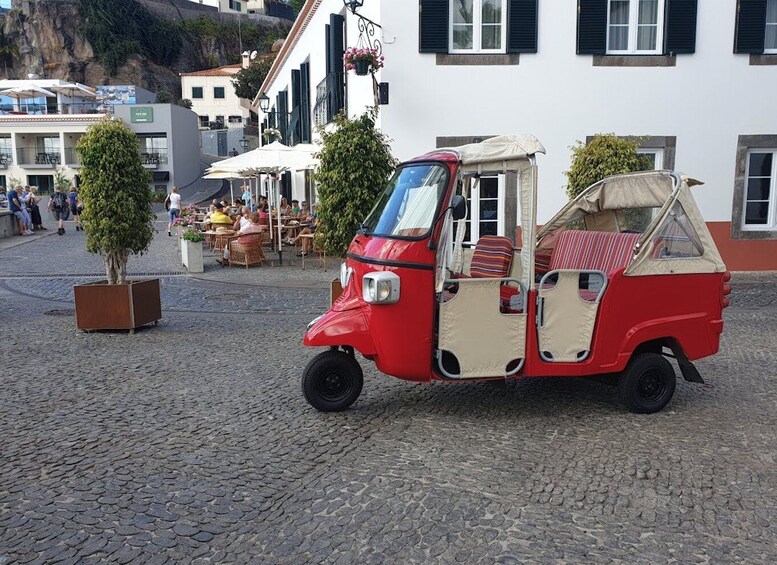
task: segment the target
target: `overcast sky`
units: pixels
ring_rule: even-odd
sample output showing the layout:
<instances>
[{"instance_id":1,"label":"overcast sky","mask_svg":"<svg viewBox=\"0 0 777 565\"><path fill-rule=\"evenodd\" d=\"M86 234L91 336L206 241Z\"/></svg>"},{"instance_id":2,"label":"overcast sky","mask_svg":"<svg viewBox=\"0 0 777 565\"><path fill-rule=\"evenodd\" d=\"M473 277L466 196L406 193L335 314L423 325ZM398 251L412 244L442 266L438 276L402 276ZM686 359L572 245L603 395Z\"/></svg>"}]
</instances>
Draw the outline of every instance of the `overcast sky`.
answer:
<instances>
[{"instance_id":1,"label":"overcast sky","mask_svg":"<svg viewBox=\"0 0 777 565\"><path fill-rule=\"evenodd\" d=\"M0 7L7 8L9 8L10 10L11 4L11 0L0 0Z\"/></svg>"}]
</instances>

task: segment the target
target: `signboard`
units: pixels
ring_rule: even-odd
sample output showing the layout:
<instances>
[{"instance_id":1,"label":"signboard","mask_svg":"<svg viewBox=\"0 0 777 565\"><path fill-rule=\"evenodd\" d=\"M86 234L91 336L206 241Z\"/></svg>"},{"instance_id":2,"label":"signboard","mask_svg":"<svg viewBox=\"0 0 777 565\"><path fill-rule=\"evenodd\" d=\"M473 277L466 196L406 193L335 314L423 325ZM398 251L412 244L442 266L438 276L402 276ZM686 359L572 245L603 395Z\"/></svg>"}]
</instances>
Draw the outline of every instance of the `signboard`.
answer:
<instances>
[{"instance_id":1,"label":"signboard","mask_svg":"<svg viewBox=\"0 0 777 565\"><path fill-rule=\"evenodd\" d=\"M153 123L153 108L149 107L134 107L130 109L130 119L131 123Z\"/></svg>"},{"instance_id":2,"label":"signboard","mask_svg":"<svg viewBox=\"0 0 777 565\"><path fill-rule=\"evenodd\" d=\"M136 94L134 85L101 85L96 87L96 97L98 104L110 105L121 104L136 104Z\"/></svg>"}]
</instances>

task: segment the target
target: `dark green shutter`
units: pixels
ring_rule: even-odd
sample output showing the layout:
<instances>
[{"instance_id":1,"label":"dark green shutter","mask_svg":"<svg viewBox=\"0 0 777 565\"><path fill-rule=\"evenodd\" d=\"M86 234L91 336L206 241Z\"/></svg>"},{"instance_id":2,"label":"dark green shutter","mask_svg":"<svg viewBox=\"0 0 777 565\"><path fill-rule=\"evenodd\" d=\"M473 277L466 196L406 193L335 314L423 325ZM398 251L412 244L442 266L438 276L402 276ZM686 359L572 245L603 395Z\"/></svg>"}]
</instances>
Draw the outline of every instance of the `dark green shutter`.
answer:
<instances>
[{"instance_id":1,"label":"dark green shutter","mask_svg":"<svg viewBox=\"0 0 777 565\"><path fill-rule=\"evenodd\" d=\"M305 62L300 66L300 79L301 83L300 90L301 95L300 104L301 136L300 142L309 144L312 140L311 133L311 108L310 85L310 78L309 63Z\"/></svg>"},{"instance_id":2,"label":"dark green shutter","mask_svg":"<svg viewBox=\"0 0 777 565\"><path fill-rule=\"evenodd\" d=\"M507 53L537 53L538 8L538 0L508 0L508 16L507 49Z\"/></svg>"},{"instance_id":3,"label":"dark green shutter","mask_svg":"<svg viewBox=\"0 0 777 565\"><path fill-rule=\"evenodd\" d=\"M289 119L288 96L287 91L284 90L278 93L277 97L278 119L279 123L278 128L281 134L282 139L281 142L285 144L289 144L288 117Z\"/></svg>"},{"instance_id":4,"label":"dark green shutter","mask_svg":"<svg viewBox=\"0 0 777 565\"><path fill-rule=\"evenodd\" d=\"M736 31L734 49L734 53L763 53L764 49L766 14L766 8L767 0L739 0L737 10Z\"/></svg>"},{"instance_id":5,"label":"dark green shutter","mask_svg":"<svg viewBox=\"0 0 777 565\"><path fill-rule=\"evenodd\" d=\"M577 37L577 54L587 54L602 55L606 53L607 35L607 0L578 0Z\"/></svg>"},{"instance_id":6,"label":"dark green shutter","mask_svg":"<svg viewBox=\"0 0 777 565\"><path fill-rule=\"evenodd\" d=\"M448 53L449 13L449 0L419 0L419 52L424 53Z\"/></svg>"},{"instance_id":7,"label":"dark green shutter","mask_svg":"<svg viewBox=\"0 0 777 565\"><path fill-rule=\"evenodd\" d=\"M329 93L328 114L329 120L343 109L345 105L345 83L343 57L344 53L344 17L337 14L330 14L328 52L329 71L331 78Z\"/></svg>"},{"instance_id":8,"label":"dark green shutter","mask_svg":"<svg viewBox=\"0 0 777 565\"><path fill-rule=\"evenodd\" d=\"M697 8L698 0L668 0L667 13L665 52L670 53L687 54L695 52L696 31L697 19Z\"/></svg>"},{"instance_id":9,"label":"dark green shutter","mask_svg":"<svg viewBox=\"0 0 777 565\"><path fill-rule=\"evenodd\" d=\"M300 83L300 71L295 69L291 71L291 102L289 126L289 131L290 137L287 145L295 145L300 142L301 136L300 105L301 100Z\"/></svg>"}]
</instances>

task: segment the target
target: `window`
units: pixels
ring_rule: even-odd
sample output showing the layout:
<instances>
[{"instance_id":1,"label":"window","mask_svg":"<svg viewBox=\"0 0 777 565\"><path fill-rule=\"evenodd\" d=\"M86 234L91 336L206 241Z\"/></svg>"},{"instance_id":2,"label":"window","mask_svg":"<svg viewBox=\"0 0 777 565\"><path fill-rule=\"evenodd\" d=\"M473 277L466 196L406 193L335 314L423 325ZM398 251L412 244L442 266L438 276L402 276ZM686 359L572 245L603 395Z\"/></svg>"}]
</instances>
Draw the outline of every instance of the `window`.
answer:
<instances>
[{"instance_id":1,"label":"window","mask_svg":"<svg viewBox=\"0 0 777 565\"><path fill-rule=\"evenodd\" d=\"M234 0L230 0L229 4L229 8L232 10L240 12L241 10L242 12L242 6L241 2Z\"/></svg>"},{"instance_id":2,"label":"window","mask_svg":"<svg viewBox=\"0 0 777 565\"><path fill-rule=\"evenodd\" d=\"M202 99L203 97L203 87L192 87L191 89L191 93L192 99Z\"/></svg>"},{"instance_id":3,"label":"window","mask_svg":"<svg viewBox=\"0 0 777 565\"><path fill-rule=\"evenodd\" d=\"M597 55L664 55L668 60L672 55L695 53L698 0L578 0L577 29L577 53ZM637 66L641 65L664 66L656 59L649 61L636 57L624 59L620 57L624 66Z\"/></svg>"},{"instance_id":4,"label":"window","mask_svg":"<svg viewBox=\"0 0 777 565\"><path fill-rule=\"evenodd\" d=\"M777 175L777 151L754 150L749 152L747 157L746 180L743 225L743 229L772 229L777 228L777 205L775 195L775 182Z\"/></svg>"},{"instance_id":5,"label":"window","mask_svg":"<svg viewBox=\"0 0 777 565\"><path fill-rule=\"evenodd\" d=\"M419 37L419 53L460 54L474 54L537 53L537 43L538 0L455 0L420 0Z\"/></svg>"},{"instance_id":6,"label":"window","mask_svg":"<svg viewBox=\"0 0 777 565\"><path fill-rule=\"evenodd\" d=\"M609 0L607 53L627 53L656 54L661 52L662 35L663 27L664 0Z\"/></svg>"},{"instance_id":7,"label":"window","mask_svg":"<svg viewBox=\"0 0 777 565\"><path fill-rule=\"evenodd\" d=\"M777 54L777 0L767 0L765 37L764 52L767 53Z\"/></svg>"},{"instance_id":8,"label":"window","mask_svg":"<svg viewBox=\"0 0 777 565\"><path fill-rule=\"evenodd\" d=\"M664 149L660 148L638 148L636 152L643 155L649 157L652 163L652 170L662 170L664 167Z\"/></svg>"},{"instance_id":9,"label":"window","mask_svg":"<svg viewBox=\"0 0 777 565\"><path fill-rule=\"evenodd\" d=\"M652 241L653 245L652 258L665 260L683 258L700 257L705 253L699 237L691 222L680 203L676 202L654 236Z\"/></svg>"},{"instance_id":10,"label":"window","mask_svg":"<svg viewBox=\"0 0 777 565\"><path fill-rule=\"evenodd\" d=\"M214 98L217 99L224 99L225 97L225 88L223 87L214 87Z\"/></svg>"},{"instance_id":11,"label":"window","mask_svg":"<svg viewBox=\"0 0 777 565\"><path fill-rule=\"evenodd\" d=\"M506 13L505 0L452 0L450 3L451 41L449 53L474 52L505 52L505 32L504 17Z\"/></svg>"},{"instance_id":12,"label":"window","mask_svg":"<svg viewBox=\"0 0 777 565\"><path fill-rule=\"evenodd\" d=\"M777 0L737 0L737 16L734 53L767 54L777 54Z\"/></svg>"},{"instance_id":13,"label":"window","mask_svg":"<svg viewBox=\"0 0 777 565\"><path fill-rule=\"evenodd\" d=\"M209 115L200 115L198 116L199 120L199 123L200 127L208 128L209 126Z\"/></svg>"},{"instance_id":14,"label":"window","mask_svg":"<svg viewBox=\"0 0 777 565\"><path fill-rule=\"evenodd\" d=\"M467 199L467 206L466 229L464 241L475 245L479 238L485 235L505 235L504 222L504 208L505 204L504 175L490 177L482 177L477 187L473 184L471 192ZM473 224L472 218L476 219Z\"/></svg>"},{"instance_id":15,"label":"window","mask_svg":"<svg viewBox=\"0 0 777 565\"><path fill-rule=\"evenodd\" d=\"M236 115L231 115L228 117L228 121L231 125L233 123L237 124L241 124L242 122L242 116Z\"/></svg>"}]
</instances>

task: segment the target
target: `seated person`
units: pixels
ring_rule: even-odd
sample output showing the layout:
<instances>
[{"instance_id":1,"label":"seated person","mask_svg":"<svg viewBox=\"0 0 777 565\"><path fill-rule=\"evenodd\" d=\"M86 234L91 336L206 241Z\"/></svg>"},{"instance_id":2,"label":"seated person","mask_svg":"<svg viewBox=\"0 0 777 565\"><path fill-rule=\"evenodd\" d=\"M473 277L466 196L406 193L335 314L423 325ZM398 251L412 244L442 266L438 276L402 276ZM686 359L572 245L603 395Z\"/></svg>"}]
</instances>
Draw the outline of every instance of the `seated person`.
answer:
<instances>
[{"instance_id":1,"label":"seated person","mask_svg":"<svg viewBox=\"0 0 777 565\"><path fill-rule=\"evenodd\" d=\"M280 206L280 210L281 216L289 216L291 213L292 208L288 203L286 198L282 197Z\"/></svg>"},{"instance_id":2,"label":"seated person","mask_svg":"<svg viewBox=\"0 0 777 565\"><path fill-rule=\"evenodd\" d=\"M215 210L211 213L205 224L206 229L221 227L231 226L233 223L229 216L224 213L224 206L220 203L215 204Z\"/></svg>"},{"instance_id":3,"label":"seated person","mask_svg":"<svg viewBox=\"0 0 777 565\"><path fill-rule=\"evenodd\" d=\"M241 209L241 214L236 220L233 225L233 230L237 232L248 226L250 222L249 220L249 216L251 212L248 206L243 206Z\"/></svg>"},{"instance_id":4,"label":"seated person","mask_svg":"<svg viewBox=\"0 0 777 565\"><path fill-rule=\"evenodd\" d=\"M293 245L297 243L300 239L302 240L301 247L301 251L296 255L299 256L307 255L312 248L313 240L309 237L301 237L310 234L315 234L319 225L318 219L316 215L307 217L312 222L309 226L302 229L298 236L290 240L289 243Z\"/></svg>"},{"instance_id":5,"label":"seated person","mask_svg":"<svg viewBox=\"0 0 777 565\"><path fill-rule=\"evenodd\" d=\"M291 211L291 215L297 217L300 213L301 209L299 205L299 201L295 199L292 200Z\"/></svg>"},{"instance_id":6,"label":"seated person","mask_svg":"<svg viewBox=\"0 0 777 565\"><path fill-rule=\"evenodd\" d=\"M254 234L259 234L266 230L259 223L259 218L257 213L249 213L247 219L247 224L236 233L237 239L235 240L238 245L246 245L252 243L257 235ZM217 258L216 260L221 266L229 266L229 248L230 244L229 242L224 246L222 257L221 259Z\"/></svg>"}]
</instances>

